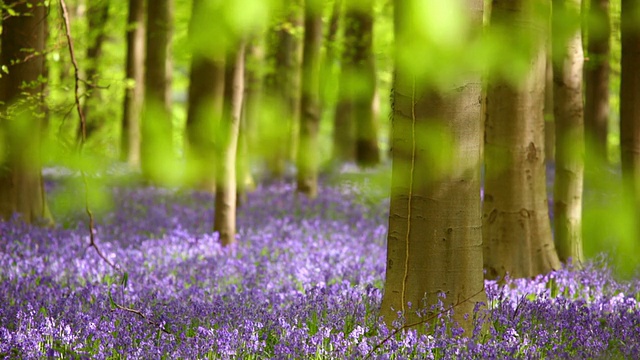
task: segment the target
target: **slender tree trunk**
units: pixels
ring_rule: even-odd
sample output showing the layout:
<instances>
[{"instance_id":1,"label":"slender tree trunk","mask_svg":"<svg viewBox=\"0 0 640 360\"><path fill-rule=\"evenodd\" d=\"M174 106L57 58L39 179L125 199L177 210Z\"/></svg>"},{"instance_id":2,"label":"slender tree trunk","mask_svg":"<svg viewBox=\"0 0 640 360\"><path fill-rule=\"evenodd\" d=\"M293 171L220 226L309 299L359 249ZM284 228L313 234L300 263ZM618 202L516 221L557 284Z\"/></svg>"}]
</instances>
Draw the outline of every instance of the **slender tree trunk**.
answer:
<instances>
[{"instance_id":1,"label":"slender tree trunk","mask_svg":"<svg viewBox=\"0 0 640 360\"><path fill-rule=\"evenodd\" d=\"M255 154L256 138L255 132L256 126L261 120L263 110L263 96L262 92L263 88L264 68L264 40L263 35L259 34L254 36L251 42L247 44L247 48L245 54L245 81L243 101L244 104L240 121L239 137L238 142L238 159L237 164L238 186L238 205L240 206L246 198L246 192L252 190L255 186L251 171L252 156Z\"/></svg>"},{"instance_id":2,"label":"slender tree trunk","mask_svg":"<svg viewBox=\"0 0 640 360\"><path fill-rule=\"evenodd\" d=\"M126 71L127 85L124 98L121 143L121 160L125 161L132 167L137 168L140 164L140 121L144 92L144 65L145 43L145 13L144 0L129 0L129 9L126 36L127 40Z\"/></svg>"},{"instance_id":3,"label":"slender tree trunk","mask_svg":"<svg viewBox=\"0 0 640 360\"><path fill-rule=\"evenodd\" d=\"M584 260L582 245L582 200L584 169L584 134L582 84L583 70L583 58L581 28L577 27L571 37L564 42L555 44L553 48L559 53L554 54L554 67L553 71L554 87L554 118L556 130L556 153L554 195L554 215L555 241L560 262L566 262L571 259L574 264L580 265ZM571 14L579 19L581 6L581 0L553 0L553 14ZM557 35L560 26L567 21L566 17L554 17L552 34ZM554 36L554 42L560 42L561 38Z\"/></svg>"},{"instance_id":4,"label":"slender tree trunk","mask_svg":"<svg viewBox=\"0 0 640 360\"><path fill-rule=\"evenodd\" d=\"M144 112L141 128L142 137L141 146L141 166L143 175L148 179L155 182L161 182L166 180L166 171L167 163L173 159L172 128L171 81L171 63L170 54L172 30L172 0L154 0L147 3L147 26L144 86L145 91L144 104Z\"/></svg>"},{"instance_id":5,"label":"slender tree trunk","mask_svg":"<svg viewBox=\"0 0 640 360\"><path fill-rule=\"evenodd\" d=\"M445 293L444 306L456 305L453 318L471 335L473 309L476 303L486 300L483 288L480 177L482 138L482 96L481 75L478 71L468 74L465 79L453 82L443 91L420 84L412 73L398 60L396 64L393 98L392 180L385 290L380 314L390 326L399 312L403 312L406 324L418 323L428 317L432 311L420 317L415 312L437 304L439 293ZM418 33L403 20L416 10L409 2L397 0L396 5L396 41L401 44ZM468 36L473 37L482 34L482 0L466 0L471 24ZM427 133L443 139L452 139L451 152L434 153L426 137ZM443 170L434 173L434 166Z\"/></svg>"},{"instance_id":6,"label":"slender tree trunk","mask_svg":"<svg viewBox=\"0 0 640 360\"><path fill-rule=\"evenodd\" d=\"M222 114L225 79L224 61L223 56L215 56L211 54L206 54L198 47L194 47L191 62L186 127L186 151L191 179L195 187L203 191L215 192L215 164L215 157L214 138L216 131L216 127L220 120ZM209 10L208 6L202 6L202 0L196 0L193 5L192 22L197 19L196 14ZM191 22L190 29L193 37L199 36L208 29L200 28L203 24ZM210 16L215 17L215 8L212 8Z\"/></svg>"},{"instance_id":7,"label":"slender tree trunk","mask_svg":"<svg viewBox=\"0 0 640 360\"><path fill-rule=\"evenodd\" d=\"M0 64L7 70L0 79L0 100L3 104L1 109L5 114L0 122L0 131L6 134L0 151L4 156L0 158L0 217L6 220L18 213L26 223L51 224L53 220L47 206L41 171L41 139L42 113L33 114L42 107L33 105L40 102L44 84L42 80L44 57L46 7L41 0L15 1L4 1L5 6L14 11L10 15L6 10L2 12L2 26ZM4 118L11 115L11 121Z\"/></svg>"},{"instance_id":8,"label":"slender tree trunk","mask_svg":"<svg viewBox=\"0 0 640 360\"><path fill-rule=\"evenodd\" d=\"M235 243L236 225L236 157L240 119L242 108L242 102L244 87L244 44L240 44L235 52L230 52L226 57L223 113L218 132L220 134L219 141L216 145L218 149L218 158L214 219L214 231L218 232L222 245L226 246Z\"/></svg>"},{"instance_id":9,"label":"slender tree trunk","mask_svg":"<svg viewBox=\"0 0 640 360\"><path fill-rule=\"evenodd\" d=\"M322 43L322 0L308 0L305 5L303 60L302 94L300 104L300 123L299 144L297 160L297 191L313 198L317 196L318 158L318 136L321 113L319 101L319 78L320 54Z\"/></svg>"},{"instance_id":10,"label":"slender tree trunk","mask_svg":"<svg viewBox=\"0 0 640 360\"><path fill-rule=\"evenodd\" d=\"M85 68L86 92L89 95L85 99L83 106L83 112L87 120L86 137L89 138L104 125L104 118L100 118L100 111L94 111L102 106L102 100L101 91L99 87L99 71L98 73L99 62L102 56L103 45L105 38L105 28L108 20L110 0L90 0L86 14L88 21L88 45L86 55L87 64ZM83 135L79 126L77 135L79 140Z\"/></svg>"},{"instance_id":11,"label":"slender tree trunk","mask_svg":"<svg viewBox=\"0 0 640 360\"><path fill-rule=\"evenodd\" d=\"M322 75L320 85L321 103L324 108L328 108L334 106L337 93L335 90L337 87L337 70L338 56L340 47L339 38L340 22L342 14L342 0L334 0L326 34L325 45L325 55L322 61Z\"/></svg>"},{"instance_id":12,"label":"slender tree trunk","mask_svg":"<svg viewBox=\"0 0 640 360\"><path fill-rule=\"evenodd\" d=\"M640 70L638 66L640 62L640 27L637 15L640 11L640 0L623 0L621 4L621 73L620 96L620 140L622 172L628 199L634 202L636 220L636 240L640 229Z\"/></svg>"},{"instance_id":13,"label":"slender tree trunk","mask_svg":"<svg viewBox=\"0 0 640 360\"><path fill-rule=\"evenodd\" d=\"M513 33L521 32L538 40L532 43L530 50L531 64L525 79L519 86L498 78L491 78L488 89L487 116L485 127L485 190L483 216L484 263L488 278L503 277L507 272L513 278L530 277L559 268L560 264L553 242L548 212L544 158L544 121L543 114L546 56L545 35L548 30L548 19L537 19L532 9L533 2L529 0L494 0L492 4L491 26L502 27Z\"/></svg>"},{"instance_id":14,"label":"slender tree trunk","mask_svg":"<svg viewBox=\"0 0 640 360\"><path fill-rule=\"evenodd\" d=\"M609 58L610 48L609 41L611 29L609 15L609 0L591 0L589 13L590 19L588 30L588 56L585 66L585 103L584 120L590 148L587 159L588 163L587 169L599 167L598 163L607 161L608 157L607 150L607 144L609 113Z\"/></svg>"}]
</instances>

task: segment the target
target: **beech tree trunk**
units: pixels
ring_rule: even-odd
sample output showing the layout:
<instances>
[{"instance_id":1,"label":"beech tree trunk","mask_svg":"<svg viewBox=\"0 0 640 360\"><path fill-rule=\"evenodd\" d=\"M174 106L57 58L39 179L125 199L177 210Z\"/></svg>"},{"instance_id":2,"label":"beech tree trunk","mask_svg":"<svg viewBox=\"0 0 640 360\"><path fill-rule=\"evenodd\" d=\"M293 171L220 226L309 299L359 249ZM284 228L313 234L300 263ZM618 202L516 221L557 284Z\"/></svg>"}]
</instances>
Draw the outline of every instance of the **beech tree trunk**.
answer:
<instances>
[{"instance_id":1,"label":"beech tree trunk","mask_svg":"<svg viewBox=\"0 0 640 360\"><path fill-rule=\"evenodd\" d=\"M636 222L636 240L640 230L640 70L638 66L640 62L640 27L637 15L640 11L640 0L623 0L621 10L621 73L620 96L620 143L622 172L628 199L634 203Z\"/></svg>"},{"instance_id":2,"label":"beech tree trunk","mask_svg":"<svg viewBox=\"0 0 640 360\"><path fill-rule=\"evenodd\" d=\"M563 39L553 36L555 44L554 49L559 52L554 55L553 77L554 81L554 119L556 131L556 151L554 197L554 216L555 242L560 261L567 263L571 258L573 264L580 265L584 260L582 245L582 201L585 145L584 138L582 82L583 74L583 56L581 30L578 26L570 38L565 42L558 43ZM553 0L553 14L571 14L579 19L581 6L581 0ZM566 17L554 17L552 33L557 34L560 26L567 21Z\"/></svg>"},{"instance_id":3,"label":"beech tree trunk","mask_svg":"<svg viewBox=\"0 0 640 360\"><path fill-rule=\"evenodd\" d=\"M126 36L127 40L126 67L126 76L128 84L125 91L123 110L121 145L121 160L125 161L132 167L137 168L140 164L140 121L144 92L144 67L145 39L145 11L144 0L129 0L129 9Z\"/></svg>"},{"instance_id":4,"label":"beech tree trunk","mask_svg":"<svg viewBox=\"0 0 640 360\"><path fill-rule=\"evenodd\" d=\"M40 0L4 1L5 6L14 11L10 15L6 10L2 12L2 26L0 62L5 71L0 79L0 100L3 104L1 110L5 116L11 116L10 120L0 120L0 131L4 133L0 161L0 217L7 220L16 214L20 215L22 220L28 223L51 224L53 220L48 209L41 171L41 127L44 114L33 112L43 109L37 105L42 99L41 94L45 85L41 79L43 74L46 14L45 4Z\"/></svg>"},{"instance_id":5,"label":"beech tree trunk","mask_svg":"<svg viewBox=\"0 0 640 360\"><path fill-rule=\"evenodd\" d=\"M610 34L611 30L609 14L609 0L591 0L589 11L590 20L588 30L588 56L585 66L584 80L585 84L585 99L584 122L590 150L587 154L588 170L599 166L600 161L606 163L608 159L607 142L609 114L609 80Z\"/></svg>"},{"instance_id":6,"label":"beech tree trunk","mask_svg":"<svg viewBox=\"0 0 640 360\"><path fill-rule=\"evenodd\" d=\"M280 178L284 175L287 162L295 159L297 151L297 141L299 129L300 103L301 59L302 40L297 32L303 25L301 5L298 1L294 1L291 7L287 7L282 21L272 35L275 44L273 52L273 71L266 77L265 81L267 90L265 95L281 113L277 122L261 122L260 134L266 144L264 149L259 149L265 154L267 167L273 177ZM291 28L283 25L290 24ZM262 120L269 120L267 117Z\"/></svg>"},{"instance_id":7,"label":"beech tree trunk","mask_svg":"<svg viewBox=\"0 0 640 360\"><path fill-rule=\"evenodd\" d=\"M378 131L373 107L376 89L376 81L375 60L373 56L373 2L368 0L357 4L348 4L344 18L345 30L344 48L342 56L342 70L340 78L340 96L334 118L334 153L341 161L350 161L355 159L359 166L366 167L377 165L380 161L380 156L377 135Z\"/></svg>"},{"instance_id":8,"label":"beech tree trunk","mask_svg":"<svg viewBox=\"0 0 640 360\"><path fill-rule=\"evenodd\" d=\"M83 106L83 112L87 122L86 127L86 137L89 138L104 125L104 116L101 115L99 109L102 105L102 99L99 81L100 75L98 70L99 62L102 56L103 44L105 40L105 30L109 15L109 9L110 1L106 0L91 0L88 4L86 15L88 22L88 46L86 52L86 56L87 64L85 68L86 88L87 97L85 99ZM78 128L78 140L82 137L81 127Z\"/></svg>"},{"instance_id":9,"label":"beech tree trunk","mask_svg":"<svg viewBox=\"0 0 640 360\"><path fill-rule=\"evenodd\" d=\"M141 147L141 169L145 178L154 182L166 182L168 163L173 160L172 127L171 78L172 74L170 53L172 30L172 0L154 0L147 3L147 24L144 87L145 91L144 106L141 129L142 136Z\"/></svg>"},{"instance_id":10,"label":"beech tree trunk","mask_svg":"<svg viewBox=\"0 0 640 360\"><path fill-rule=\"evenodd\" d=\"M263 107L264 50L264 38L260 35L254 35L251 41L247 44L245 52L245 80L242 113L240 121L238 145L237 167L238 199L238 206L242 205L246 199L246 192L254 189L255 185L251 171L252 157L256 152L257 142L255 130L262 117Z\"/></svg>"},{"instance_id":11,"label":"beech tree trunk","mask_svg":"<svg viewBox=\"0 0 640 360\"><path fill-rule=\"evenodd\" d=\"M215 192L216 182L215 154L214 139L217 125L220 121L222 113L225 81L224 56L216 56L210 53L206 53L198 47L194 47L191 62L188 95L188 105L187 110L185 151L187 155L189 167L189 180L195 188L213 193ZM195 13L201 15L205 11L211 11L210 17L215 17L215 8L204 6L202 0L197 0L193 2L192 21L190 31L193 36L199 36L208 29L200 28L203 24L196 21Z\"/></svg>"},{"instance_id":12,"label":"beech tree trunk","mask_svg":"<svg viewBox=\"0 0 640 360\"><path fill-rule=\"evenodd\" d=\"M492 25L514 34L523 33L535 39L530 48L531 64L525 79L519 86L503 79L495 77L489 79L485 132L485 190L483 212L484 265L488 279L502 278L508 272L512 278L530 277L560 268L560 264L553 242L549 217L546 187L544 140L544 120L543 116L546 58L545 36L548 29L548 20L537 18L531 7L535 4L530 0L494 0L492 4L491 21Z\"/></svg>"},{"instance_id":13,"label":"beech tree trunk","mask_svg":"<svg viewBox=\"0 0 640 360\"><path fill-rule=\"evenodd\" d=\"M214 231L218 232L221 243L225 246L235 243L236 227L236 158L240 118L242 109L242 101L244 89L244 44L240 44L236 51L231 51L226 55L223 113L217 131L219 135L216 145L218 150L216 176L217 174L214 221Z\"/></svg>"},{"instance_id":14,"label":"beech tree trunk","mask_svg":"<svg viewBox=\"0 0 640 360\"><path fill-rule=\"evenodd\" d=\"M429 311L420 318L416 312L437 304L439 293L445 293L444 306L456 305L453 318L471 335L472 317L464 315L472 314L476 302L487 300L483 289L480 178L482 139L482 97L481 74L478 70L468 74L465 79L450 83L445 90L432 88L417 81L415 75L397 60L393 87L392 180L385 289L381 312L387 324L391 325L401 311L404 315L405 324L417 323L434 313ZM400 44L417 35L410 25L402 20L417 10L409 2L397 0L396 5L396 41ZM483 4L481 0L466 0L470 23L469 38L482 34L482 20ZM444 143L452 145L449 152L429 143L429 139L449 139Z\"/></svg>"},{"instance_id":15,"label":"beech tree trunk","mask_svg":"<svg viewBox=\"0 0 640 360\"><path fill-rule=\"evenodd\" d=\"M305 5L303 61L302 93L300 103L300 122L299 145L297 157L297 191L313 198L317 197L318 157L318 136L321 113L319 98L320 54L322 43L322 0L308 0Z\"/></svg>"}]
</instances>

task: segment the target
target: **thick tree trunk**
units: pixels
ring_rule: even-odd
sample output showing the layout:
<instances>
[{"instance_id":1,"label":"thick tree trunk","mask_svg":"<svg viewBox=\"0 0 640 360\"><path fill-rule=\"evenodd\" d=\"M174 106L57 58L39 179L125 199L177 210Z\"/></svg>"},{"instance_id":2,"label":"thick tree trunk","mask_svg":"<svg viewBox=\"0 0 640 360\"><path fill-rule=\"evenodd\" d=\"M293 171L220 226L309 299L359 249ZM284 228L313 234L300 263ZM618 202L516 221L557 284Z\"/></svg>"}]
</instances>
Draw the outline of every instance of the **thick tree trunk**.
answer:
<instances>
[{"instance_id":1,"label":"thick tree trunk","mask_svg":"<svg viewBox=\"0 0 640 360\"><path fill-rule=\"evenodd\" d=\"M215 202L214 225L214 231L218 232L221 243L225 246L235 243L236 225L236 158L239 128L244 87L244 44L239 44L236 52L230 52L226 57L224 93L224 99L222 119L217 130L219 136L216 145L218 152L217 161L218 159Z\"/></svg>"},{"instance_id":2,"label":"thick tree trunk","mask_svg":"<svg viewBox=\"0 0 640 360\"><path fill-rule=\"evenodd\" d=\"M49 224L53 221L47 206L41 171L41 161L40 140L43 114L33 114L42 107L33 105L39 102L44 85L41 79L43 73L46 7L41 0L29 0L25 1L5 1L4 5L16 12L12 15L3 10L0 61L3 67L7 70L0 79L0 100L3 104L2 110L6 117L9 113L12 120L0 119L0 130L5 134L0 156L0 217L6 220L18 213L26 223L39 223Z\"/></svg>"},{"instance_id":3,"label":"thick tree trunk","mask_svg":"<svg viewBox=\"0 0 640 360\"><path fill-rule=\"evenodd\" d=\"M131 167L136 168L140 165L140 121L144 92L144 65L145 43L145 13L144 0L129 0L129 9L126 34L127 42L126 67L126 78L129 83L125 91L123 110L122 130L121 139L121 152L120 156L121 160L126 161Z\"/></svg>"},{"instance_id":4,"label":"thick tree trunk","mask_svg":"<svg viewBox=\"0 0 640 360\"><path fill-rule=\"evenodd\" d=\"M302 94L300 104L300 122L299 145L297 159L297 191L313 198L317 196L317 182L319 161L318 156L318 136L321 113L319 101L319 86L320 54L322 43L322 0L308 0L305 7L303 61Z\"/></svg>"},{"instance_id":5,"label":"thick tree trunk","mask_svg":"<svg viewBox=\"0 0 640 360\"><path fill-rule=\"evenodd\" d=\"M623 0L621 11L621 73L620 96L620 143L622 172L627 192L627 198L634 202L636 220L636 239L640 229L640 70L638 66L640 62L640 27L637 15L640 11L640 0Z\"/></svg>"},{"instance_id":6,"label":"thick tree trunk","mask_svg":"<svg viewBox=\"0 0 640 360\"><path fill-rule=\"evenodd\" d=\"M473 309L477 302L486 300L483 288L480 177L482 138L482 97L481 74L477 72L470 73L464 80L453 82L444 90L438 90L416 83L416 76L397 60L393 97L392 180L385 291L380 312L389 326L403 311L406 325L419 322L431 315L429 307L437 304L440 292L447 296L442 299L445 306L455 305L454 319L471 335ZM482 31L482 0L467 0L468 12L472 24L469 36L478 36ZM424 134L432 134L433 138L451 140L451 150L434 153L435 148ZM396 22L397 42L417 35L410 26ZM403 19L416 10L404 1L396 1L396 18ZM427 314L420 317L415 313L427 306Z\"/></svg>"},{"instance_id":7,"label":"thick tree trunk","mask_svg":"<svg viewBox=\"0 0 640 360\"><path fill-rule=\"evenodd\" d=\"M173 158L172 128L171 79L172 75L170 54L172 30L172 0L154 0L147 3L147 26L144 87L145 91L144 106L141 129L142 136L141 147L141 167L143 175L149 180L156 182L166 181L168 164Z\"/></svg>"},{"instance_id":8,"label":"thick tree trunk","mask_svg":"<svg viewBox=\"0 0 640 360\"><path fill-rule=\"evenodd\" d=\"M188 94L189 98L187 110L185 152L187 156L189 167L189 182L198 189L215 193L215 156L214 137L222 112L225 80L224 60L222 54L217 58L211 54L204 54L199 47L194 46L191 63ZM199 19L194 15L208 10L207 6L201 6L202 1L195 1L193 5L192 21ZM199 36L208 29L200 28L202 24L191 22L190 29L192 36ZM213 8L211 16L215 17L215 8Z\"/></svg>"},{"instance_id":9,"label":"thick tree trunk","mask_svg":"<svg viewBox=\"0 0 640 360\"><path fill-rule=\"evenodd\" d=\"M607 162L608 157L607 150L607 144L609 113L609 59L610 49L609 40L611 29L609 15L609 0L591 0L589 13L590 19L588 33L588 58L585 64L585 96L584 123L590 149L587 153L588 169L598 167L600 162Z\"/></svg>"},{"instance_id":10,"label":"thick tree trunk","mask_svg":"<svg viewBox=\"0 0 640 360\"><path fill-rule=\"evenodd\" d=\"M109 15L109 9L110 1L106 0L90 0L86 14L88 21L88 31L87 36L89 45L86 52L86 61L85 74L87 90L86 91L88 97L86 97L83 106L83 112L87 122L86 127L86 137L89 138L104 125L104 118L101 118L100 111L94 111L103 106L102 101L101 90L99 86L99 71L98 73L99 62L102 55L103 44L105 40L105 29ZM78 128L78 140L82 137L81 127Z\"/></svg>"},{"instance_id":11,"label":"thick tree trunk","mask_svg":"<svg viewBox=\"0 0 640 360\"><path fill-rule=\"evenodd\" d=\"M555 44L554 49L560 53L554 54L553 78L554 82L554 117L556 132L556 151L554 197L554 216L555 242L560 261L566 262L571 258L573 264L580 265L584 259L582 247L582 200L584 169L584 155L585 151L583 113L582 81L583 73L583 58L581 28L576 28L572 36L565 42ZM581 6L581 0L553 0L553 14L571 14L579 18ZM559 26L566 22L566 18L554 17L552 33L557 35ZM553 42L560 42L560 38L554 35Z\"/></svg>"},{"instance_id":12,"label":"thick tree trunk","mask_svg":"<svg viewBox=\"0 0 640 360\"><path fill-rule=\"evenodd\" d=\"M497 78L490 79L488 91L485 143L485 190L483 216L484 263L488 279L502 277L507 273L516 278L533 276L560 268L560 263L553 243L548 210L544 154L544 120L543 115L546 57L545 35L548 26L547 19L537 19L529 7L533 5L529 0L494 0L492 6L491 23L498 27L502 26L515 33L521 32L539 40L532 43L530 50L531 64L525 79L519 86Z\"/></svg>"}]
</instances>

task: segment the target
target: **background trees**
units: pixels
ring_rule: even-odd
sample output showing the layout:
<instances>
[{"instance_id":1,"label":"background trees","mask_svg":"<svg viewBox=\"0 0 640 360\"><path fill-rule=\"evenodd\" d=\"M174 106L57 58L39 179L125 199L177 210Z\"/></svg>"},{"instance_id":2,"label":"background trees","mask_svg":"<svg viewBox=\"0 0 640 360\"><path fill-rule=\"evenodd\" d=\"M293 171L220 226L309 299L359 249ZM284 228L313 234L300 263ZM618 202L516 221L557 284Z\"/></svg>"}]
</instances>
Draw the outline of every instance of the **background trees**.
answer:
<instances>
[{"instance_id":1,"label":"background trees","mask_svg":"<svg viewBox=\"0 0 640 360\"><path fill-rule=\"evenodd\" d=\"M439 292L447 293L452 303L475 294L483 261L489 277L528 277L559 268L559 259L580 258L582 103L578 2L545 0L493 1L483 27L480 22L482 1L428 1L397 3L386 0L351 2L313 0L304 3L260 0L216 1L151 1L145 10L141 1L131 0L127 9L106 0L90 4L95 11L83 13L84 2L69 0L77 11L72 27L84 69L84 99L90 124L102 124L80 161L76 163L76 122L69 111L73 101L68 92L72 81L58 14L39 2L5 2L2 40L3 160L0 194L3 218L19 211L27 221L48 216L39 168L40 102L45 97L52 118L45 134L49 141L43 151L46 164L88 168L97 173L103 165L125 160L134 167L140 162L143 177L150 181L216 193L214 226L224 244L234 243L238 183L253 174L259 181L274 178L297 181L297 190L311 198L317 195L322 172L335 173L335 163L354 161L362 167L388 162L381 150L393 147L388 282L384 308L408 309L407 302L433 304ZM611 48L622 47L622 64L611 56L612 68L621 68L621 98L616 95L617 71L607 80L606 27L601 38L596 21L588 23L589 63L598 64L599 73L587 76L588 127L597 134L600 157L619 139L621 164L613 158L611 170L603 166L602 174L624 173L630 198L636 199L637 112L637 22L635 1L611 1L611 22L618 22L622 6L622 43L613 40ZM550 179L555 179L555 210L548 210L549 186L545 172L543 104L546 78L555 78L556 157L547 159ZM620 135L603 129L607 98L614 114L620 101ZM379 117L374 107L377 92L385 100L393 83L395 107L383 100ZM245 83L248 89L265 89L259 101L241 100ZM593 0L587 10L604 19L605 2ZM481 87L487 88L486 123L481 123ZM238 166L238 151L244 152L240 139L249 139L247 161ZM589 242L588 256L616 241ZM554 73L547 73L548 42L553 43ZM630 215L625 212L600 215L611 221ZM478 252L480 231L484 240L483 257ZM41 87L46 81L51 89L46 99ZM484 187L480 187L480 170L484 165ZM386 118L390 111L393 123L392 133ZM553 238L549 215L556 221ZM391 60L397 59L393 82ZM241 73L252 74L248 80L242 80ZM103 110L120 116L102 116ZM376 169L388 174L389 166ZM391 48L394 33L397 51ZM43 38L49 26L49 41ZM144 67L141 48L146 51Z\"/></svg>"}]
</instances>

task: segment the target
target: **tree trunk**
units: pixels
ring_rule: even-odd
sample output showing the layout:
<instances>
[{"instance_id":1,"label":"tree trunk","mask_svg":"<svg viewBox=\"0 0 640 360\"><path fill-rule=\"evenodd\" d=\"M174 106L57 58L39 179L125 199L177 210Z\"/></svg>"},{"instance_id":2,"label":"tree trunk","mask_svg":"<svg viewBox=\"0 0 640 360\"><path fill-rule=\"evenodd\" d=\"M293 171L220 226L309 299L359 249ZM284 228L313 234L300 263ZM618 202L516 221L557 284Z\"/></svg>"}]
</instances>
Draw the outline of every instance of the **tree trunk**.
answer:
<instances>
[{"instance_id":1,"label":"tree trunk","mask_svg":"<svg viewBox=\"0 0 640 360\"><path fill-rule=\"evenodd\" d=\"M172 131L171 76L171 64L170 55L172 28L172 0L154 0L147 3L147 26L144 86L145 91L144 106L141 130L142 135L141 150L141 167L143 175L149 180L156 182L166 182L168 162L172 161L173 156Z\"/></svg>"},{"instance_id":2,"label":"tree trunk","mask_svg":"<svg viewBox=\"0 0 640 360\"><path fill-rule=\"evenodd\" d=\"M263 108L263 96L262 92L263 88L264 68L264 39L262 35L258 34L253 36L252 40L247 46L245 54L245 81L242 112L239 129L237 171L238 179L238 205L240 206L245 201L247 191L252 191L255 185L251 172L252 156L255 154L256 138L255 132L256 126L261 120Z\"/></svg>"},{"instance_id":3,"label":"tree trunk","mask_svg":"<svg viewBox=\"0 0 640 360\"><path fill-rule=\"evenodd\" d=\"M545 35L548 29L548 19L538 19L530 8L534 4L528 0L494 0L492 6L491 23L497 27L504 27L513 33L522 33L537 40L532 42L530 49L530 67L523 82L519 86L499 78L490 79L488 91L485 143L485 190L483 216L484 261L487 278L502 278L507 272L513 278L530 277L560 268L560 264L553 242L548 212L544 155L544 121L543 114L546 56Z\"/></svg>"},{"instance_id":4,"label":"tree trunk","mask_svg":"<svg viewBox=\"0 0 640 360\"><path fill-rule=\"evenodd\" d=\"M0 120L0 131L6 135L0 151L3 155L0 159L0 217L8 221L14 214L19 214L22 220L29 223L51 224L53 220L47 206L41 171L41 130L43 113L36 113L43 108L34 105L40 101L44 83L41 79L43 73L46 7L41 0L15 1L4 1L5 6L16 13L11 15L5 10L2 14L2 27L0 61L6 71L0 79L0 99L5 116L11 115L11 120L4 119Z\"/></svg>"},{"instance_id":5,"label":"tree trunk","mask_svg":"<svg viewBox=\"0 0 640 360\"><path fill-rule=\"evenodd\" d=\"M266 79L267 95L271 96L274 107L280 110L281 114L276 121L263 124L261 135L265 140L267 147L261 150L265 153L270 175L276 178L280 178L284 175L287 161L294 159L297 151L298 123L300 111L301 54L302 42L297 34L302 25L302 12L297 8L301 5L296 1L294 5L286 10L285 20L280 24L274 34L275 52L272 56L274 70ZM290 24L291 28L283 25Z\"/></svg>"},{"instance_id":6,"label":"tree trunk","mask_svg":"<svg viewBox=\"0 0 640 360\"><path fill-rule=\"evenodd\" d=\"M636 239L640 229L640 70L638 66L640 62L640 26L636 16L640 10L640 0L623 0L621 4L621 73L620 96L620 143L622 172L628 199L633 202L636 215Z\"/></svg>"},{"instance_id":7,"label":"tree trunk","mask_svg":"<svg viewBox=\"0 0 640 360\"><path fill-rule=\"evenodd\" d=\"M90 138L94 132L98 131L104 124L104 117L100 115L100 111L94 111L103 106L102 101L101 91L99 87L99 74L98 70L99 62L102 56L102 50L105 37L105 28L108 20L110 0L90 0L86 14L88 21L88 45L86 53L86 58L87 64L85 68L86 92L87 96L83 105L83 112L87 122L86 127L86 139ZM80 126L77 132L79 140L82 136L82 131Z\"/></svg>"},{"instance_id":8,"label":"tree trunk","mask_svg":"<svg viewBox=\"0 0 640 360\"><path fill-rule=\"evenodd\" d=\"M380 153L378 145L378 131L373 109L376 89L376 75L375 60L373 54L373 0L362 2L357 6L350 7L345 18L346 24L345 35L348 45L350 38L354 48L348 47L345 50L347 54L352 50L351 61L344 66L350 67L350 73L354 75L352 79L356 81L352 95L354 103L352 115L355 121L355 131L356 147L355 152L357 164L362 167L376 166L380 161ZM345 78L352 78L348 74Z\"/></svg>"},{"instance_id":9,"label":"tree trunk","mask_svg":"<svg viewBox=\"0 0 640 360\"><path fill-rule=\"evenodd\" d=\"M584 120L590 152L587 152L588 170L598 166L602 162L606 163L608 159L607 144L609 113L609 54L610 50L609 41L611 29L609 15L609 0L591 0L589 13L590 19L588 30L588 56L585 66L585 99Z\"/></svg>"},{"instance_id":10,"label":"tree trunk","mask_svg":"<svg viewBox=\"0 0 640 360\"><path fill-rule=\"evenodd\" d=\"M145 41L145 24L144 17L145 13L144 0L129 0L129 8L126 37L127 38L126 71L127 85L124 98L121 143L121 160L126 161L131 167L136 168L140 165L140 121L144 92L144 63Z\"/></svg>"},{"instance_id":11,"label":"tree trunk","mask_svg":"<svg viewBox=\"0 0 640 360\"><path fill-rule=\"evenodd\" d=\"M191 63L188 94L188 101L186 127L186 151L189 167L189 182L198 189L215 193L215 160L214 135L222 113L225 79L224 61L223 56L217 56L203 53L203 49L194 46ZM208 6L202 6L203 1L194 1L190 31L193 37L199 36L208 29L200 28L203 24L198 22L193 22L198 18L194 15L208 10ZM211 8L212 12L210 16L215 17L215 8Z\"/></svg>"},{"instance_id":12,"label":"tree trunk","mask_svg":"<svg viewBox=\"0 0 640 360\"><path fill-rule=\"evenodd\" d=\"M235 243L236 225L236 158L240 118L242 109L242 102L244 87L244 44L239 44L236 51L230 51L226 57L223 112L221 121L217 130L219 136L216 146L218 150L217 163L217 172L214 221L214 231L218 231L221 244L225 246Z\"/></svg>"},{"instance_id":13,"label":"tree trunk","mask_svg":"<svg viewBox=\"0 0 640 360\"><path fill-rule=\"evenodd\" d=\"M380 161L380 157L377 139L377 127L373 109L376 89L376 82L375 61L373 55L373 2L368 0L357 4L348 4L344 20L345 31L344 48L342 56L342 70L340 78L340 96L334 117L334 154L339 161L349 162L355 159L359 166L365 167L377 165Z\"/></svg>"},{"instance_id":14,"label":"tree trunk","mask_svg":"<svg viewBox=\"0 0 640 360\"><path fill-rule=\"evenodd\" d=\"M392 180L385 289L381 312L387 324L391 325L400 310L404 315L406 324L421 322L434 312L428 311L421 319L415 312L437 304L439 293L445 293L444 307L455 305L454 319L471 335L473 309L477 302L486 300L483 288L480 177L482 138L482 97L481 74L477 71L468 74L465 79L450 83L445 90L439 90L417 83L416 76L397 60L393 87ZM395 2L396 20L396 39L400 43L418 33L402 20L415 11L407 2L399 0ZM473 37L482 34L482 0L466 0L471 25L468 36ZM443 139L452 145L448 151L429 143L429 139ZM443 171L433 172L434 166Z\"/></svg>"},{"instance_id":15,"label":"tree trunk","mask_svg":"<svg viewBox=\"0 0 640 360\"><path fill-rule=\"evenodd\" d=\"M545 159L546 163L553 163L555 160L555 131L554 114L553 71L553 66L551 52L551 47L549 46L547 54L545 69L545 89L544 108L545 130Z\"/></svg>"},{"instance_id":16,"label":"tree trunk","mask_svg":"<svg viewBox=\"0 0 640 360\"><path fill-rule=\"evenodd\" d=\"M320 54L322 43L322 0L308 0L305 5L304 31L302 93L300 104L300 123L299 144L297 160L297 191L313 198L317 197L318 157L318 136L321 113L319 101L319 78Z\"/></svg>"},{"instance_id":17,"label":"tree trunk","mask_svg":"<svg viewBox=\"0 0 640 360\"><path fill-rule=\"evenodd\" d=\"M553 77L554 81L554 117L556 132L556 151L554 197L554 216L555 242L560 261L566 262L571 258L573 263L579 265L584 261L582 246L582 200L584 169L584 134L582 84L583 68L583 57L581 31L579 26L566 41L558 37L558 27L567 21L566 17L555 17L555 14L570 14L579 19L582 0L553 0L553 41L557 43L553 47L558 53L553 55L554 59Z\"/></svg>"}]
</instances>

